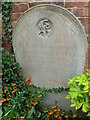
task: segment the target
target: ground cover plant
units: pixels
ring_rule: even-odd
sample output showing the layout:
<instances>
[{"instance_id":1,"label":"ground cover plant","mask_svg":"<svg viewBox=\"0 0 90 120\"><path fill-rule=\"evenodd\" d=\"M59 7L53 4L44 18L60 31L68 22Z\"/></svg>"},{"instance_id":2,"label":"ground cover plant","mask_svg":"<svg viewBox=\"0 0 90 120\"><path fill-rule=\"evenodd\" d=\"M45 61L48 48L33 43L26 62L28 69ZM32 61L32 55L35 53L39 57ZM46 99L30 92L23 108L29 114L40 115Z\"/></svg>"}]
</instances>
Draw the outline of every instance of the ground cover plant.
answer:
<instances>
[{"instance_id":1,"label":"ground cover plant","mask_svg":"<svg viewBox=\"0 0 90 120\"><path fill-rule=\"evenodd\" d=\"M76 109L76 110L81 108L83 112L89 112L90 110L90 99L89 98L90 94L90 90L89 86L90 82L90 70L87 70L86 74L79 75L71 79L70 80L68 83L68 85L70 88L67 96L66 97L67 99L71 98L71 107L75 107Z\"/></svg>"}]
</instances>

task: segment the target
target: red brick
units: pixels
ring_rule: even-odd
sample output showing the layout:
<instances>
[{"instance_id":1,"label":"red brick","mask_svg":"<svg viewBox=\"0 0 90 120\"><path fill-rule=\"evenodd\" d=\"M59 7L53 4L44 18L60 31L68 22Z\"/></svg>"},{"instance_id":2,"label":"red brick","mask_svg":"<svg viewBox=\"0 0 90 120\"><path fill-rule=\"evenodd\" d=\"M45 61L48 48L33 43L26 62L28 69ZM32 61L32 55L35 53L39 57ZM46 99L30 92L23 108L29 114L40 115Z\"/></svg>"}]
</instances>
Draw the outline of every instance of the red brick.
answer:
<instances>
[{"instance_id":1,"label":"red brick","mask_svg":"<svg viewBox=\"0 0 90 120\"><path fill-rule=\"evenodd\" d=\"M28 8L28 4L21 4L19 5L18 6L18 12L23 12L27 10Z\"/></svg>"},{"instance_id":2,"label":"red brick","mask_svg":"<svg viewBox=\"0 0 90 120\"><path fill-rule=\"evenodd\" d=\"M88 67L88 63L89 62L85 63L84 69L84 73L86 73Z\"/></svg>"},{"instance_id":3,"label":"red brick","mask_svg":"<svg viewBox=\"0 0 90 120\"><path fill-rule=\"evenodd\" d=\"M87 2L66 2L65 5L66 8L75 7L80 7L89 6L89 3Z\"/></svg>"},{"instance_id":4,"label":"red brick","mask_svg":"<svg viewBox=\"0 0 90 120\"><path fill-rule=\"evenodd\" d=\"M88 21L89 23L88 18L79 18L80 21L82 25L83 26L86 33L88 35L90 31L89 30L89 25Z\"/></svg>"},{"instance_id":5,"label":"red brick","mask_svg":"<svg viewBox=\"0 0 90 120\"><path fill-rule=\"evenodd\" d=\"M90 59L88 59L88 63L90 64Z\"/></svg>"},{"instance_id":6,"label":"red brick","mask_svg":"<svg viewBox=\"0 0 90 120\"><path fill-rule=\"evenodd\" d=\"M88 25L89 24L89 20L90 18L79 18L80 21L84 27Z\"/></svg>"},{"instance_id":7,"label":"red brick","mask_svg":"<svg viewBox=\"0 0 90 120\"><path fill-rule=\"evenodd\" d=\"M51 2L32 2L34 3L29 3L29 7L32 7L36 5L43 4L51 4Z\"/></svg>"},{"instance_id":8,"label":"red brick","mask_svg":"<svg viewBox=\"0 0 90 120\"><path fill-rule=\"evenodd\" d=\"M88 34L90 35L90 24L88 24ZM89 36L89 37L90 37L90 36Z\"/></svg>"},{"instance_id":9,"label":"red brick","mask_svg":"<svg viewBox=\"0 0 90 120\"><path fill-rule=\"evenodd\" d=\"M14 2L31 2L35 0L33 0L14 0Z\"/></svg>"},{"instance_id":10,"label":"red brick","mask_svg":"<svg viewBox=\"0 0 90 120\"><path fill-rule=\"evenodd\" d=\"M88 67L90 70L90 57L88 60Z\"/></svg>"},{"instance_id":11,"label":"red brick","mask_svg":"<svg viewBox=\"0 0 90 120\"><path fill-rule=\"evenodd\" d=\"M88 48L86 54L86 59L88 59Z\"/></svg>"},{"instance_id":12,"label":"red brick","mask_svg":"<svg viewBox=\"0 0 90 120\"><path fill-rule=\"evenodd\" d=\"M73 8L73 14L78 17L85 16L86 14L85 15L86 9L84 8Z\"/></svg>"},{"instance_id":13,"label":"red brick","mask_svg":"<svg viewBox=\"0 0 90 120\"><path fill-rule=\"evenodd\" d=\"M12 13L11 16L11 20L16 20L20 17L21 13Z\"/></svg>"},{"instance_id":14,"label":"red brick","mask_svg":"<svg viewBox=\"0 0 90 120\"><path fill-rule=\"evenodd\" d=\"M90 44L88 44L88 52L90 52Z\"/></svg>"},{"instance_id":15,"label":"red brick","mask_svg":"<svg viewBox=\"0 0 90 120\"><path fill-rule=\"evenodd\" d=\"M15 12L13 13L18 12L18 5L13 5L12 8L11 12L13 12L11 13Z\"/></svg>"},{"instance_id":16,"label":"red brick","mask_svg":"<svg viewBox=\"0 0 90 120\"><path fill-rule=\"evenodd\" d=\"M88 59L86 57L85 62L86 65L88 63Z\"/></svg>"},{"instance_id":17,"label":"red brick","mask_svg":"<svg viewBox=\"0 0 90 120\"><path fill-rule=\"evenodd\" d=\"M87 2L79 2L79 6L89 6L89 1L85 1Z\"/></svg>"},{"instance_id":18,"label":"red brick","mask_svg":"<svg viewBox=\"0 0 90 120\"><path fill-rule=\"evenodd\" d=\"M90 35L88 35L87 40L90 45Z\"/></svg>"},{"instance_id":19,"label":"red brick","mask_svg":"<svg viewBox=\"0 0 90 120\"><path fill-rule=\"evenodd\" d=\"M58 5L63 7L64 6L64 2L52 2L52 4ZM52 1L53 1L54 0L52 0Z\"/></svg>"},{"instance_id":20,"label":"red brick","mask_svg":"<svg viewBox=\"0 0 90 120\"><path fill-rule=\"evenodd\" d=\"M51 2L64 2L64 0L46 0L46 1L51 1ZM40 1L40 0L35 0L35 1ZM41 0L42 1L42 0ZM44 0L45 1L45 0Z\"/></svg>"},{"instance_id":21,"label":"red brick","mask_svg":"<svg viewBox=\"0 0 90 120\"><path fill-rule=\"evenodd\" d=\"M2 28L0 28L0 36L2 33Z\"/></svg>"},{"instance_id":22,"label":"red brick","mask_svg":"<svg viewBox=\"0 0 90 120\"><path fill-rule=\"evenodd\" d=\"M66 8L74 7L78 6L79 3L77 2L66 2L65 5Z\"/></svg>"},{"instance_id":23,"label":"red brick","mask_svg":"<svg viewBox=\"0 0 90 120\"><path fill-rule=\"evenodd\" d=\"M12 24L12 28L14 28L16 23L16 21L14 21L10 24Z\"/></svg>"},{"instance_id":24,"label":"red brick","mask_svg":"<svg viewBox=\"0 0 90 120\"><path fill-rule=\"evenodd\" d=\"M30 7L41 4L52 4L62 6L64 6L64 2L61 2L58 0L57 1L56 3L55 0L47 0L44 2L43 1L39 2L41 1L37 2L29 3L29 7ZM63 1L64 0L62 0L62 1Z\"/></svg>"},{"instance_id":25,"label":"red brick","mask_svg":"<svg viewBox=\"0 0 90 120\"><path fill-rule=\"evenodd\" d=\"M10 51L10 45L8 41L4 41L3 46L4 46L6 51Z\"/></svg>"},{"instance_id":26,"label":"red brick","mask_svg":"<svg viewBox=\"0 0 90 120\"><path fill-rule=\"evenodd\" d=\"M72 8L67 8L67 11L68 9L71 13L72 12Z\"/></svg>"},{"instance_id":27,"label":"red brick","mask_svg":"<svg viewBox=\"0 0 90 120\"><path fill-rule=\"evenodd\" d=\"M14 0L15 2L42 2L42 0ZM51 2L51 1L60 1L60 0L43 0L43 1L47 2L50 1ZM62 1L62 0L61 1Z\"/></svg>"},{"instance_id":28,"label":"red brick","mask_svg":"<svg viewBox=\"0 0 90 120\"><path fill-rule=\"evenodd\" d=\"M88 27L88 23L84 28L86 34L89 34Z\"/></svg>"},{"instance_id":29,"label":"red brick","mask_svg":"<svg viewBox=\"0 0 90 120\"><path fill-rule=\"evenodd\" d=\"M88 69L90 69L90 63L88 66Z\"/></svg>"},{"instance_id":30,"label":"red brick","mask_svg":"<svg viewBox=\"0 0 90 120\"><path fill-rule=\"evenodd\" d=\"M0 7L2 5L0 0Z\"/></svg>"},{"instance_id":31,"label":"red brick","mask_svg":"<svg viewBox=\"0 0 90 120\"><path fill-rule=\"evenodd\" d=\"M0 47L1 49L2 45L0 42Z\"/></svg>"},{"instance_id":32,"label":"red brick","mask_svg":"<svg viewBox=\"0 0 90 120\"><path fill-rule=\"evenodd\" d=\"M13 5L11 13L12 12L13 13L22 12L26 11L28 8L28 4L23 4L23 1L22 4L17 4Z\"/></svg>"},{"instance_id":33,"label":"red brick","mask_svg":"<svg viewBox=\"0 0 90 120\"><path fill-rule=\"evenodd\" d=\"M0 16L0 21L2 21L1 14Z\"/></svg>"},{"instance_id":34,"label":"red brick","mask_svg":"<svg viewBox=\"0 0 90 120\"><path fill-rule=\"evenodd\" d=\"M15 20L16 19L16 15L17 14L13 13L11 15L11 20Z\"/></svg>"},{"instance_id":35,"label":"red brick","mask_svg":"<svg viewBox=\"0 0 90 120\"><path fill-rule=\"evenodd\" d=\"M90 16L90 7L87 8L87 14L89 18Z\"/></svg>"},{"instance_id":36,"label":"red brick","mask_svg":"<svg viewBox=\"0 0 90 120\"><path fill-rule=\"evenodd\" d=\"M90 58L90 52L88 52L88 58Z\"/></svg>"},{"instance_id":37,"label":"red brick","mask_svg":"<svg viewBox=\"0 0 90 120\"><path fill-rule=\"evenodd\" d=\"M86 17L89 17L89 11L88 13L89 8L87 6L86 8L86 12L85 10L86 14Z\"/></svg>"},{"instance_id":38,"label":"red brick","mask_svg":"<svg viewBox=\"0 0 90 120\"><path fill-rule=\"evenodd\" d=\"M0 28L2 28L2 23L0 21Z\"/></svg>"}]
</instances>

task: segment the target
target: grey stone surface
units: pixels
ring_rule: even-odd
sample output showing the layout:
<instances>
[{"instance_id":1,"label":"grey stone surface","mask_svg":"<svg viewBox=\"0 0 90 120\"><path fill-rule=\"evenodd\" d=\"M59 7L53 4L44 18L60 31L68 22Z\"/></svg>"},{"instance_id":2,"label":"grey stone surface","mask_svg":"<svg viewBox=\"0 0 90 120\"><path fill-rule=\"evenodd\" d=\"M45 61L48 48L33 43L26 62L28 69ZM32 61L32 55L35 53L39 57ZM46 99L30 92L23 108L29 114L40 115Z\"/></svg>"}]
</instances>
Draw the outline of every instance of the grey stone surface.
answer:
<instances>
[{"instance_id":1,"label":"grey stone surface","mask_svg":"<svg viewBox=\"0 0 90 120\"><path fill-rule=\"evenodd\" d=\"M26 77L32 76L31 82L32 81L34 85L41 87L51 88L62 87L66 87L70 77L73 77L79 74L83 73L85 61L87 44L86 36L82 26L75 16L73 15L65 9L57 6L51 5L41 5L33 8L24 13L17 22L16 26L14 30L13 39L14 52L15 52L17 62L19 62L23 70L23 75ZM51 98L54 102L56 97L58 100L60 96L55 97L55 96L54 92L52 96L51 94ZM49 104L50 103L49 99L50 95L46 100ZM65 97L63 96L62 95L61 99ZM65 108L63 104L63 108ZM71 105L66 105L69 106ZM70 107L65 107L68 108Z\"/></svg>"}]
</instances>

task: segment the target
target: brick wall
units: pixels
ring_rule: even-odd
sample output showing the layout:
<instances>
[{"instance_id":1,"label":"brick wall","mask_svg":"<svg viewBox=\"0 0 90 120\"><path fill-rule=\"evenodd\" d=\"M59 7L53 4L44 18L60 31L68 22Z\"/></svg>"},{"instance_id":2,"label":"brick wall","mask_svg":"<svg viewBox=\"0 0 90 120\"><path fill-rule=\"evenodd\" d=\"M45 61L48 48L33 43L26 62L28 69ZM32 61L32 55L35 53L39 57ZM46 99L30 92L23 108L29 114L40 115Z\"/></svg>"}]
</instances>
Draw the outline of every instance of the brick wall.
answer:
<instances>
[{"instance_id":1,"label":"brick wall","mask_svg":"<svg viewBox=\"0 0 90 120\"><path fill-rule=\"evenodd\" d=\"M84 27L87 37L88 45L87 53L86 57L85 68L85 72L87 68L90 68L90 13L89 15L90 11L89 13L90 9L90 2L71 2L72 0L67 0L70 1L70 2L65 2L66 0L61 0L64 1L64 2L55 2L55 0L45 0L48 2L35 2L35 0L30 0L32 1L30 2L18 2L21 0L14 0L17 1L13 4L11 18L12 22L12 26L14 29L15 25L15 24L20 15L21 15L27 10L31 7L35 5L37 5L43 3L53 4L61 6L66 8L74 14L81 22ZM36 0L37 1L39 0Z\"/></svg>"}]
</instances>

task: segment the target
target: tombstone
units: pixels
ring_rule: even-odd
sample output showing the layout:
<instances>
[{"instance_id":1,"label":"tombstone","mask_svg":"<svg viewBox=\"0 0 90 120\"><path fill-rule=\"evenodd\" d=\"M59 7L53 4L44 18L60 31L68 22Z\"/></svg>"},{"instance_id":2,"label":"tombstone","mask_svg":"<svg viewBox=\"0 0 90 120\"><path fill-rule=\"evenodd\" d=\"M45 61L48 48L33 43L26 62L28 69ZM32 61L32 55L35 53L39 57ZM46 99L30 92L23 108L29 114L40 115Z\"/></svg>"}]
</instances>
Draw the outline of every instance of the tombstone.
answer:
<instances>
[{"instance_id":1,"label":"tombstone","mask_svg":"<svg viewBox=\"0 0 90 120\"><path fill-rule=\"evenodd\" d=\"M13 42L14 50L17 62L19 62L19 63L22 68L23 75L26 77L32 76L31 80L34 85L39 87L52 88L62 87L66 87L70 77L72 78L73 77L84 72L85 59L86 55L87 42L85 33L83 28L81 24L74 15L64 8L54 5L44 5L46 4L37 6L31 8L22 15L18 20L15 27L13 34ZM43 106L47 106L53 104L57 100L60 105L62 109L69 110L69 109L73 110L75 109L70 108L70 100L66 100L65 98L66 92L55 94L54 92L52 93L48 93L48 95L43 101Z\"/></svg>"}]
</instances>

